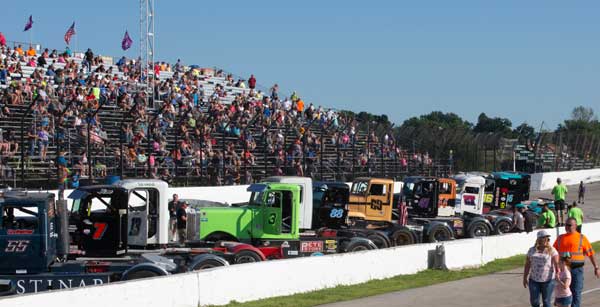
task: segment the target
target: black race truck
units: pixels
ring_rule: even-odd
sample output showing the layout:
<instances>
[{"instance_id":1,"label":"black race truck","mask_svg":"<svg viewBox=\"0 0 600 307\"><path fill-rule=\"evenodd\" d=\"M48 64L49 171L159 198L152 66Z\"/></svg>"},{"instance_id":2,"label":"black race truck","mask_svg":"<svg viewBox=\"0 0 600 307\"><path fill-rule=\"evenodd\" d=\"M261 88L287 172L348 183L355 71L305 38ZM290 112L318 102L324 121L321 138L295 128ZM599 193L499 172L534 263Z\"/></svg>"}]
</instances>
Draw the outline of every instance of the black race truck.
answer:
<instances>
[{"instance_id":1,"label":"black race truck","mask_svg":"<svg viewBox=\"0 0 600 307\"><path fill-rule=\"evenodd\" d=\"M55 201L55 194L7 191L0 198L0 295L20 294L50 290L97 285L120 280L129 280L170 274L228 265L224 258L203 249L167 250L150 250L138 253L130 253L123 247L123 253L119 253L120 247L117 236L112 235L111 229L96 222L86 221L92 224L90 228L90 240L99 240L113 237L114 244L108 244L106 240L103 245L83 244L85 255L70 254L67 202L62 200ZM101 253L107 253L111 247L115 249L112 253L115 257L93 257L95 248L103 249Z\"/></svg>"}]
</instances>

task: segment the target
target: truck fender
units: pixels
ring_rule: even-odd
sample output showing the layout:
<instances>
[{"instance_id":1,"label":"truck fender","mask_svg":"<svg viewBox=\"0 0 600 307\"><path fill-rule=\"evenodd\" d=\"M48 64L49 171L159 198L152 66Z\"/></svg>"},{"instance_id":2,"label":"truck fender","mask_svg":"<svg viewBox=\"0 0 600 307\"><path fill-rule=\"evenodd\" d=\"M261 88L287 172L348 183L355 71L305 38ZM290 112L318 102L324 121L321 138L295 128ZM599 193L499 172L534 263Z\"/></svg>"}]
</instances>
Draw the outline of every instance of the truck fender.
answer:
<instances>
[{"instance_id":1,"label":"truck fender","mask_svg":"<svg viewBox=\"0 0 600 307\"><path fill-rule=\"evenodd\" d=\"M467 230L466 234L467 234L472 237L471 234L473 226L479 223L483 223L487 228L487 236L491 235L493 233L494 229L493 225L486 219L480 216L474 216L476 217L469 218L465 220Z\"/></svg>"},{"instance_id":2,"label":"truck fender","mask_svg":"<svg viewBox=\"0 0 600 307\"><path fill-rule=\"evenodd\" d=\"M261 250L249 244L236 242L227 242L226 246L228 251L231 253L236 254L242 251L246 250L251 251L257 254L261 259L261 261L265 261L267 259L265 255L263 254Z\"/></svg>"},{"instance_id":3,"label":"truck fender","mask_svg":"<svg viewBox=\"0 0 600 307\"><path fill-rule=\"evenodd\" d=\"M225 266L229 266L229 262L223 258L214 254L207 253L205 254L197 255L189 262L188 267L188 271L192 271L206 269L216 267Z\"/></svg>"},{"instance_id":4,"label":"truck fender","mask_svg":"<svg viewBox=\"0 0 600 307\"><path fill-rule=\"evenodd\" d=\"M446 232L450 234L450 238L447 239L450 240L454 239L454 230L446 223L438 221L432 221L430 222L425 224L423 230L423 236L424 242L436 242L439 240L434 239L434 234L433 232L440 230L446 230Z\"/></svg>"},{"instance_id":5,"label":"truck fender","mask_svg":"<svg viewBox=\"0 0 600 307\"><path fill-rule=\"evenodd\" d=\"M375 243L368 239L363 237L354 237L347 239L340 242L341 251L339 252L349 252L363 250L371 250L378 249Z\"/></svg>"},{"instance_id":6,"label":"truck fender","mask_svg":"<svg viewBox=\"0 0 600 307\"><path fill-rule=\"evenodd\" d=\"M144 262L135 265L124 272L121 276L121 280L131 280L141 278L137 275L143 272L144 273L148 273L142 277L147 277L164 276L170 274L162 267L154 263L148 262Z\"/></svg>"},{"instance_id":7,"label":"truck fender","mask_svg":"<svg viewBox=\"0 0 600 307\"><path fill-rule=\"evenodd\" d=\"M16 293L16 286L14 281L9 279L0 279L0 296L4 296L11 295Z\"/></svg>"}]
</instances>

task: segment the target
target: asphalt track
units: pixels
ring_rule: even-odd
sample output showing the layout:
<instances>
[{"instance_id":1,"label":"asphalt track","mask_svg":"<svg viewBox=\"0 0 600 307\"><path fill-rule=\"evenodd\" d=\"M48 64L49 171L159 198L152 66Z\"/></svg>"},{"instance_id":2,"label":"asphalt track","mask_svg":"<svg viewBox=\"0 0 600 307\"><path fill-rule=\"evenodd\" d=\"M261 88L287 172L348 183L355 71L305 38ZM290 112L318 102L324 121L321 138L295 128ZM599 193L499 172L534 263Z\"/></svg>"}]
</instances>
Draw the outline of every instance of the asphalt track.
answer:
<instances>
[{"instance_id":1,"label":"asphalt track","mask_svg":"<svg viewBox=\"0 0 600 307\"><path fill-rule=\"evenodd\" d=\"M355 300L323 305L329 307L398 306L444 306L448 307L469 306L506 307L529 306L529 297L528 290L522 287L522 275L523 267L518 269L424 287L384 294ZM600 280L593 275L592 267L586 259L584 289L582 306L600 306ZM584 212L584 220L589 222L600 221L600 184L587 185L586 199L585 204L580 205ZM570 186L567 201L571 203L577 198L577 186ZM548 191L532 193L531 198L542 197L552 197ZM585 224L582 230L585 235Z\"/></svg>"}]
</instances>

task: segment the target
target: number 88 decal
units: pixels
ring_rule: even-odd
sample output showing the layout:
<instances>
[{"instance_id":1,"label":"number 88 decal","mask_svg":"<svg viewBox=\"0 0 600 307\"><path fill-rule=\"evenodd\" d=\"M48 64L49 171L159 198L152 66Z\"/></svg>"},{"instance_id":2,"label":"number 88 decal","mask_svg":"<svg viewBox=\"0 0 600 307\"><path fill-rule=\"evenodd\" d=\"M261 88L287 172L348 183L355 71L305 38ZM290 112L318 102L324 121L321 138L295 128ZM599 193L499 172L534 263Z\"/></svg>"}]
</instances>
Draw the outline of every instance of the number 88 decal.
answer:
<instances>
[{"instance_id":1,"label":"number 88 decal","mask_svg":"<svg viewBox=\"0 0 600 307\"><path fill-rule=\"evenodd\" d=\"M341 209L332 208L330 212L330 218L342 218L344 213L343 209L339 208Z\"/></svg>"}]
</instances>

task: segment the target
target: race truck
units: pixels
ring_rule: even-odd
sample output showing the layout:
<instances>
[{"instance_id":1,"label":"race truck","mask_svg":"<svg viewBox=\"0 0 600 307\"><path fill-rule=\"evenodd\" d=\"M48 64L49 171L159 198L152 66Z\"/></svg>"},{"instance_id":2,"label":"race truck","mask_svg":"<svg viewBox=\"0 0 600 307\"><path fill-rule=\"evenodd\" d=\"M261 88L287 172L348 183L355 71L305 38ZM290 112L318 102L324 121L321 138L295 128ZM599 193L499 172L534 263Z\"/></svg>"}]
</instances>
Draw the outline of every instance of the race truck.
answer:
<instances>
[{"instance_id":1,"label":"race truck","mask_svg":"<svg viewBox=\"0 0 600 307\"><path fill-rule=\"evenodd\" d=\"M200 241L228 241L249 243L255 246L256 250L246 252L243 258L237 257L233 263L258 261L266 259L277 259L328 254L376 249L376 245L367 238L354 235L337 229L313 227L313 188L311 179L303 177L269 177L263 182L250 185L247 189L251 194L249 203L245 206L224 208L202 208L195 213L199 216L198 230L196 239ZM334 211L328 211L335 217L343 218L343 210L338 211Z\"/></svg>"},{"instance_id":2,"label":"race truck","mask_svg":"<svg viewBox=\"0 0 600 307\"><path fill-rule=\"evenodd\" d=\"M20 294L59 289L97 285L120 280L129 280L157 276L228 265L222 257L202 251L145 251L136 255L129 254L125 251L121 256L112 258L72 255L69 249L68 213L66 200L55 201L55 194L9 191L0 197L0 274L0 295ZM98 245L86 244L83 251L93 255L96 247L106 253L112 246L114 255L120 254L121 248L118 235L124 230L118 227L113 231L114 224L105 224L101 221L92 218L85 221L90 224L90 241L104 242ZM105 240L111 236L113 240Z\"/></svg>"},{"instance_id":3,"label":"race truck","mask_svg":"<svg viewBox=\"0 0 600 307\"><path fill-rule=\"evenodd\" d=\"M531 179L529 174L520 172L495 172L486 177L486 181L484 205L485 205L484 212L491 210L510 208L513 205L520 203L529 199L530 195L530 189Z\"/></svg>"},{"instance_id":4,"label":"race truck","mask_svg":"<svg viewBox=\"0 0 600 307\"><path fill-rule=\"evenodd\" d=\"M404 196L405 205L408 213L408 226L424 229L423 238L430 242L443 241L463 237L478 237L487 236L493 233L498 225L496 223L504 219L494 219L492 222L482 214L483 207L484 185L484 180L470 180L464 183L457 199L456 183L455 179L426 177L415 181L413 187L411 195Z\"/></svg>"}]
</instances>

